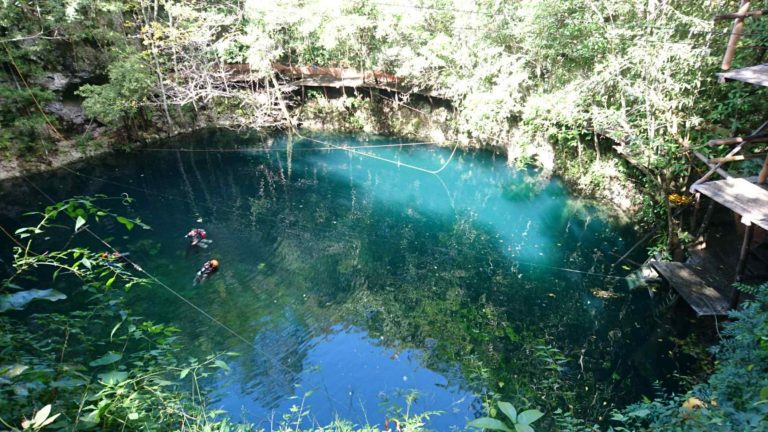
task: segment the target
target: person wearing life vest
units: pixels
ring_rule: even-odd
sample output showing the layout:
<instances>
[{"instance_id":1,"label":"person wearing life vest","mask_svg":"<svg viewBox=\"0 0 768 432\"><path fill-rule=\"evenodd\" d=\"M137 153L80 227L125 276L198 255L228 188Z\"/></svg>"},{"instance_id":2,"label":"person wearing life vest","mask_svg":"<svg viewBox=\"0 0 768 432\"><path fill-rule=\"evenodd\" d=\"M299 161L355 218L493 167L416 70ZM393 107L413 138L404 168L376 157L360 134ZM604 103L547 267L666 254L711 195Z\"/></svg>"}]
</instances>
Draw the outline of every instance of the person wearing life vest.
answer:
<instances>
[{"instance_id":1,"label":"person wearing life vest","mask_svg":"<svg viewBox=\"0 0 768 432\"><path fill-rule=\"evenodd\" d=\"M192 246L196 246L206 239L207 235L206 231L202 229L198 228L193 228L185 237L189 239Z\"/></svg>"},{"instance_id":2,"label":"person wearing life vest","mask_svg":"<svg viewBox=\"0 0 768 432\"><path fill-rule=\"evenodd\" d=\"M199 283L218 270L219 264L218 260L214 259L210 259L212 260L207 261L197 273L195 278L195 282Z\"/></svg>"}]
</instances>

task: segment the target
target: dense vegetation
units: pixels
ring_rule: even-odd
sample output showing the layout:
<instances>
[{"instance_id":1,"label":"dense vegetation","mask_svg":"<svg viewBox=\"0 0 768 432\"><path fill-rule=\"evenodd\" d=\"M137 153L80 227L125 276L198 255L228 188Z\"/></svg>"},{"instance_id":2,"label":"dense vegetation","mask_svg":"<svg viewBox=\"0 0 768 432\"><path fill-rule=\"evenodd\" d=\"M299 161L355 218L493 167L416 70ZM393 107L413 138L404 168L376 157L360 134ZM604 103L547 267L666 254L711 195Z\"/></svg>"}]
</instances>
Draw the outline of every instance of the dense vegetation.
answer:
<instances>
[{"instance_id":1,"label":"dense vegetation","mask_svg":"<svg viewBox=\"0 0 768 432\"><path fill-rule=\"evenodd\" d=\"M512 2L427 0L416 3L401 1L338 0L221 2L217 1L7 0L0 9L0 151L5 157L34 158L70 147L123 143L210 124L243 127L288 127L283 102L301 123L302 97L271 67L276 63L382 70L404 79L414 90L428 91L452 104L451 128L462 141L506 146L512 155L545 158L544 147L553 146L557 169L587 193L630 183L642 192L645 221L663 223L667 228L661 243L674 248L684 236L667 197L684 191L695 169L690 152L709 138L742 133L758 126L766 109L765 89L738 84L717 85L713 76L727 40L727 27L714 24L710 17L736 8L734 0L619 2L600 0L547 0ZM3 288L3 305L10 301L20 278L33 266L61 268L82 287L82 309L66 316L49 312L21 324L5 309L0 317L3 350L0 354L0 417L12 428L50 402L61 426L90 424L113 428L206 428L218 422L207 414L195 387L188 393L190 378L220 364L218 355L185 366L173 360L174 329L131 317L117 288L145 282L85 249L65 249L53 256L32 254L37 248L22 244L16 254L15 268ZM719 367L707 384L695 387L690 393L643 402L614 415L613 427L692 430L750 430L764 425L768 395L766 287L727 326L729 336L718 349ZM751 20L735 65L749 65L764 61L767 32L765 21ZM85 201L70 201L58 213L92 212L102 218L118 217ZM557 415L554 409L544 421L557 422L561 428L588 429L565 408ZM249 81L231 81L237 64L248 64L253 75ZM348 105L376 103L361 93ZM555 371L546 377L554 386L541 389L545 394L557 387ZM37 242L43 233L32 230L26 233ZM542 353L556 362L560 353ZM59 298L49 291L39 297Z\"/></svg>"}]
</instances>

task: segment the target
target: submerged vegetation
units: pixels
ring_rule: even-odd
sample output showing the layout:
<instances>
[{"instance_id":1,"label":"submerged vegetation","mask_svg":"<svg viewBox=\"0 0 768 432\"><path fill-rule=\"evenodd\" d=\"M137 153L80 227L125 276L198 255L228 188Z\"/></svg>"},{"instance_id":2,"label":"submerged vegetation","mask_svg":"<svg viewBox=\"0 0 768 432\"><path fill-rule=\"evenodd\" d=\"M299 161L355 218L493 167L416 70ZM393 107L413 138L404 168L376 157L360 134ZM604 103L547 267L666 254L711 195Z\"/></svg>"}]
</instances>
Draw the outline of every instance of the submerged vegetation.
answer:
<instances>
[{"instance_id":1,"label":"submerged vegetation","mask_svg":"<svg viewBox=\"0 0 768 432\"><path fill-rule=\"evenodd\" d=\"M253 425L234 424L220 412L207 408L207 395L200 382L216 371L229 371L227 363L236 353L224 352L193 359L179 360L187 350L180 344L179 329L135 316L126 303L126 290L155 287L132 262L92 251L94 240L99 243L98 224L121 224L127 232L148 227L136 217L125 217L107 207L132 204L130 198L80 197L58 203L30 216L35 225L17 230L12 271L3 281L1 321L3 348L0 352L0 418L8 429L23 429L23 422L50 405L49 417L40 416L38 425L58 414L48 427L63 429L118 428L125 430L261 430ZM494 360L513 365L518 381L482 394L483 410L491 417L468 424L489 429L525 431L536 430L711 430L719 424L723 430L753 430L765 426L768 379L766 339L768 335L768 286L747 289L757 298L730 315L734 322L725 325L724 340L717 348L718 367L707 383L695 386L687 394L667 395L660 386L658 397L621 409L610 408L602 419L583 415L602 411L572 410L590 395L577 392L588 379L572 381L565 369L575 362L535 335L519 334L501 322L492 304L464 309L463 318L446 317L457 325L440 327L441 341L441 350L457 350L446 358L464 358L465 372L476 370L478 382L496 382L498 374L487 369L505 368ZM397 301L384 292L368 299L353 299L375 309L382 304L417 305L424 324L403 319L383 324L414 325L418 328L398 334L421 333L418 325L440 326L439 297L408 300L400 295ZM354 425L341 419L322 430L359 431L395 430L395 424L404 431L429 430L429 418L440 413L415 413L407 408L412 395L403 410L395 411L387 429L377 425ZM488 354L468 355L466 337L517 339L522 346L519 355ZM274 430L315 430L307 407L297 403L292 411L269 427ZM371 325L372 337L390 338L393 330ZM501 398L513 395L515 406L532 407L512 416L511 405ZM483 330L479 332L462 332L462 325ZM500 325L498 336L486 321ZM401 310L386 315L406 316ZM53 286L45 291L31 287ZM483 237L480 231L471 237Z\"/></svg>"},{"instance_id":2,"label":"submerged vegetation","mask_svg":"<svg viewBox=\"0 0 768 432\"><path fill-rule=\"evenodd\" d=\"M0 151L3 160L44 158L76 148L115 147L208 126L265 129L310 126L367 131L506 148L511 163L548 165L582 192L619 204L647 226L663 226L658 251L677 250L688 235L674 210L689 201L685 190L696 173L693 151L710 152L701 144L714 137L743 134L758 126L768 105L764 87L719 86L713 76L726 44L729 29L712 22L712 16L737 7L728 0L620 2L603 0L463 1L278 0L274 1L150 0L4 0L0 8ZM138 268L95 251L88 225L106 221L132 230L146 227L140 220L109 211L112 199L77 197L36 212L36 225L15 232L12 263L0 288L0 420L7 429L257 430L253 425L237 424L207 407L200 380L227 367L228 351L182 362L176 328L133 315L124 292L152 284ZM461 344L464 333L453 335L435 306L453 301L440 291L431 298L410 299L431 324L458 343L440 349L469 365L463 372L489 382L488 365L503 369L505 362L525 363L519 370L535 383L501 382L482 391L485 415L469 425L499 430L757 430L768 427L768 286L742 288L754 295L723 326L722 341L712 350L718 361L709 379L680 394L670 394L659 385L657 396L620 409L610 406L577 407L589 392L564 372L574 353L556 349L545 336L516 334L490 304L458 318L487 332L472 337L526 340L518 353L468 353ZM321 86L296 86L289 67L302 67L309 73L332 75L340 69L373 72L361 87L329 92ZM751 48L738 51L736 65L751 65L765 61L766 21L755 20L742 40ZM271 427L277 430L302 430L307 413L301 406ZM395 427L410 431L425 430L429 414L407 413ZM356 426L342 420L324 429L378 431L377 425ZM371 302L394 303L410 294L382 293ZM385 338L385 329L371 328L372 333ZM414 272L413 280L433 281Z\"/></svg>"}]
</instances>

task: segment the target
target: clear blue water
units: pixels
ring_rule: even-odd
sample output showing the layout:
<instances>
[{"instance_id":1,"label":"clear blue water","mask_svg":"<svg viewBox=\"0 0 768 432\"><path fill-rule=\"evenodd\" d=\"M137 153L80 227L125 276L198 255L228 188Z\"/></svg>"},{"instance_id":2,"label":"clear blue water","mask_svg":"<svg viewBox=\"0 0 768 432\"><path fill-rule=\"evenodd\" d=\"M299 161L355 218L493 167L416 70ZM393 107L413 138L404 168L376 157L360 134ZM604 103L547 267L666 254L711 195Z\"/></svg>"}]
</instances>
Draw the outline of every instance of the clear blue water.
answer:
<instances>
[{"instance_id":1,"label":"clear blue water","mask_svg":"<svg viewBox=\"0 0 768 432\"><path fill-rule=\"evenodd\" d=\"M413 411L443 411L428 422L436 431L459 427L482 412L482 395L499 394L501 398L542 408L559 393L544 383L553 373L540 347L557 347L567 359L558 373L562 388L573 392L576 411L596 414L648 392L653 379L665 380L685 360L669 348L664 324L655 319L647 291L631 292L621 277L628 271L610 266L634 243L636 233L611 213L571 195L558 179L541 180L533 170L511 170L503 155L483 150L458 151L438 176L306 141L219 131L209 131L155 144L137 152L99 157L55 172L29 178L55 199L99 193L114 196L127 193L135 199L132 211L153 228L126 236L115 226L96 227L154 275L250 342L249 346L158 286L129 292L132 309L145 317L181 327L186 349L181 358L225 351L241 353L230 360L231 372L219 374L203 383L211 392L211 405L264 427L302 401L312 414L304 421L325 424L337 416L359 423L381 424L393 406L403 406L407 391L419 391ZM401 143L394 138L328 135L319 138L340 145L363 146L360 151L434 170L448 161L452 149L429 146L368 147ZM48 203L22 181L3 183L4 225L22 226L20 213ZM192 227L205 227L212 242L208 249L188 249L183 236ZM191 283L198 267L212 256L222 263L220 271L199 286ZM615 298L600 298L593 290L614 290Z\"/></svg>"}]
</instances>

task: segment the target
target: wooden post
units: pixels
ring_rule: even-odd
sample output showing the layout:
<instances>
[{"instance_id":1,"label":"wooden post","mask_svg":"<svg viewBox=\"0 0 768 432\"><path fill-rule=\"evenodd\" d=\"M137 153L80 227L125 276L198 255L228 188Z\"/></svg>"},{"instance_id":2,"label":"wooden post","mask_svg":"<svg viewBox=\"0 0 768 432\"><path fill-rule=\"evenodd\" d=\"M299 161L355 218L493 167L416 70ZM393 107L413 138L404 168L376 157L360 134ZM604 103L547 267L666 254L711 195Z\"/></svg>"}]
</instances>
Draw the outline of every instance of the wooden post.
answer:
<instances>
[{"instance_id":1,"label":"wooden post","mask_svg":"<svg viewBox=\"0 0 768 432\"><path fill-rule=\"evenodd\" d=\"M744 25L744 18L735 18L732 32L728 44L721 66L721 70L729 70L733 59L738 42L741 36ZM741 5L737 13L739 15L746 15L749 10L751 2L750 0L742 0Z\"/></svg>"},{"instance_id":2,"label":"wooden post","mask_svg":"<svg viewBox=\"0 0 768 432\"><path fill-rule=\"evenodd\" d=\"M711 220L714 212L715 202L714 200L710 200L705 214L701 224L697 232L695 237L697 241L703 236L706 231Z\"/></svg>"},{"instance_id":3,"label":"wooden post","mask_svg":"<svg viewBox=\"0 0 768 432\"><path fill-rule=\"evenodd\" d=\"M750 246L754 230L754 226L750 221L742 219L742 221L745 225L745 230L743 242L741 248L739 260L736 270L736 282L741 282L746 269L746 264L749 254ZM740 291L734 287L731 297L730 308L732 309L738 306L740 295Z\"/></svg>"},{"instance_id":4,"label":"wooden post","mask_svg":"<svg viewBox=\"0 0 768 432\"><path fill-rule=\"evenodd\" d=\"M762 168L759 174L757 184L761 185L765 184L767 179L768 179L768 157L766 157Z\"/></svg>"},{"instance_id":5,"label":"wooden post","mask_svg":"<svg viewBox=\"0 0 768 432\"><path fill-rule=\"evenodd\" d=\"M701 195L698 191L694 196L694 208L692 213L690 222L689 227L689 231L692 233L696 228L696 224L698 217L701 205Z\"/></svg>"}]
</instances>

